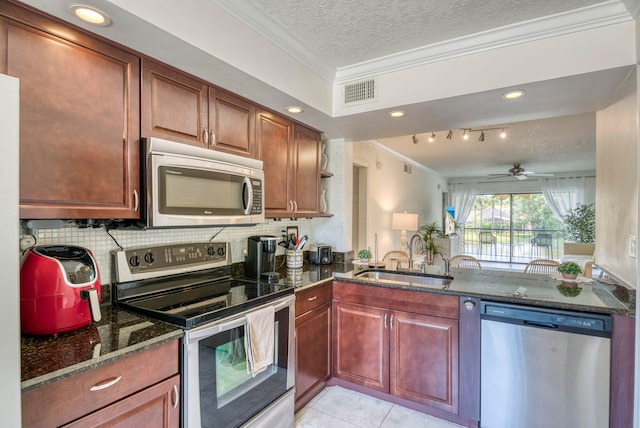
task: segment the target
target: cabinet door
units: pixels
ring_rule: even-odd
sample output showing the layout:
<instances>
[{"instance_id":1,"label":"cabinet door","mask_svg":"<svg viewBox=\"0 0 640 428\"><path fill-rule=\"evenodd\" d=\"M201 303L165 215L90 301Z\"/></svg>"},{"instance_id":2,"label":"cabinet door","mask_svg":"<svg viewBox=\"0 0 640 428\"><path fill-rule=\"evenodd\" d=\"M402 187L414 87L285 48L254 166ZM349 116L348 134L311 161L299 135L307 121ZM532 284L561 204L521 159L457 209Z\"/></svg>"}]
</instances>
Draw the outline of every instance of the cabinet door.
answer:
<instances>
[{"instance_id":1,"label":"cabinet door","mask_svg":"<svg viewBox=\"0 0 640 428\"><path fill-rule=\"evenodd\" d=\"M390 394L454 413L458 413L458 325L457 320L393 311L391 315L390 332Z\"/></svg>"},{"instance_id":2,"label":"cabinet door","mask_svg":"<svg viewBox=\"0 0 640 428\"><path fill-rule=\"evenodd\" d=\"M217 150L248 157L257 158L258 154L255 143L255 106L247 101L221 90L209 88L209 126L211 130L209 139L211 148Z\"/></svg>"},{"instance_id":3,"label":"cabinet door","mask_svg":"<svg viewBox=\"0 0 640 428\"><path fill-rule=\"evenodd\" d=\"M141 427L178 428L180 424L180 407L179 403L180 391L180 376L177 375L146 389L64 426L69 428L76 427L100 426L119 427Z\"/></svg>"},{"instance_id":4,"label":"cabinet door","mask_svg":"<svg viewBox=\"0 0 640 428\"><path fill-rule=\"evenodd\" d=\"M296 372L295 376L296 400L296 408L301 408L323 387L323 383L330 379L331 343L331 303L329 302L295 319L296 331Z\"/></svg>"},{"instance_id":5,"label":"cabinet door","mask_svg":"<svg viewBox=\"0 0 640 428\"><path fill-rule=\"evenodd\" d=\"M257 140L260 149L265 177L264 189L265 197L265 213L267 217L288 217L292 215L293 207L294 175L292 171L293 166L292 139L292 122L278 116L263 112L258 115L256 127Z\"/></svg>"},{"instance_id":6,"label":"cabinet door","mask_svg":"<svg viewBox=\"0 0 640 428\"><path fill-rule=\"evenodd\" d=\"M137 206L139 191L139 108L139 58L72 29L4 2L0 6L0 13L9 15L28 24L0 20L0 50L5 51L0 57L0 72L20 78L20 218L138 218Z\"/></svg>"},{"instance_id":7,"label":"cabinet door","mask_svg":"<svg viewBox=\"0 0 640 428\"><path fill-rule=\"evenodd\" d=\"M295 124L294 131L294 142L295 184L296 184L294 201L296 205L296 216L303 217L316 215L320 212L319 207L320 183L320 150L321 146L320 133Z\"/></svg>"},{"instance_id":8,"label":"cabinet door","mask_svg":"<svg viewBox=\"0 0 640 428\"><path fill-rule=\"evenodd\" d=\"M334 332L334 376L382 392L389 392L389 337L387 325L388 312L378 308L340 302L335 302L333 308Z\"/></svg>"},{"instance_id":9,"label":"cabinet door","mask_svg":"<svg viewBox=\"0 0 640 428\"><path fill-rule=\"evenodd\" d=\"M201 147L208 147L209 143L208 116L208 86L200 80L169 67L145 58L142 63L142 97L141 101L142 123L142 137L157 137Z\"/></svg>"}]
</instances>

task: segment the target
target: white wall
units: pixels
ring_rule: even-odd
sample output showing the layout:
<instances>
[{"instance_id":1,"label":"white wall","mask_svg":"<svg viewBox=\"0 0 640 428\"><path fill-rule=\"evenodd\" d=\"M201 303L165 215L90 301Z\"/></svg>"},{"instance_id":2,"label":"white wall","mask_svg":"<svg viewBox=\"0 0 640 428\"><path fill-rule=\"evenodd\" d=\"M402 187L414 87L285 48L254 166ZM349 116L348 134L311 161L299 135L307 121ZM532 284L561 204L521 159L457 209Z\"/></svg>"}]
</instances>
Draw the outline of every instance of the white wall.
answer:
<instances>
[{"instance_id":1,"label":"white wall","mask_svg":"<svg viewBox=\"0 0 640 428\"><path fill-rule=\"evenodd\" d=\"M629 285L636 286L637 279L636 258L629 255L628 251L629 239L631 235L637 236L638 226L638 116L636 72L635 69L622 85L609 107L597 113L596 120L596 161L598 173L596 179L596 248L595 262L601 267Z\"/></svg>"},{"instance_id":2,"label":"white wall","mask_svg":"<svg viewBox=\"0 0 640 428\"><path fill-rule=\"evenodd\" d=\"M392 212L418 213L418 224L423 225L435 221L441 225L442 221L442 192L446 191L446 180L441 176L404 158L385 149L376 142L366 141L354 143L353 154L353 161L359 164L368 165L367 243L374 251L374 234L378 233L378 251L380 260L387 251L400 249L401 231L391 230ZM404 172L404 164L411 164L412 173L408 174ZM410 238L413 232L407 230L407 237Z\"/></svg>"},{"instance_id":3,"label":"white wall","mask_svg":"<svg viewBox=\"0 0 640 428\"><path fill-rule=\"evenodd\" d=\"M2 199L0 234L3 238L3 244L0 251L0 270L2 274L2 287L0 287L0 301L4 304L0 314L0 336L2 343L0 350L1 383L0 388L0 419L5 427L21 427L20 364L19 290L19 260L16 248L18 240L18 190L19 106L19 83L17 79L0 74L0 136L3 147L0 162L0 195Z\"/></svg>"}]
</instances>

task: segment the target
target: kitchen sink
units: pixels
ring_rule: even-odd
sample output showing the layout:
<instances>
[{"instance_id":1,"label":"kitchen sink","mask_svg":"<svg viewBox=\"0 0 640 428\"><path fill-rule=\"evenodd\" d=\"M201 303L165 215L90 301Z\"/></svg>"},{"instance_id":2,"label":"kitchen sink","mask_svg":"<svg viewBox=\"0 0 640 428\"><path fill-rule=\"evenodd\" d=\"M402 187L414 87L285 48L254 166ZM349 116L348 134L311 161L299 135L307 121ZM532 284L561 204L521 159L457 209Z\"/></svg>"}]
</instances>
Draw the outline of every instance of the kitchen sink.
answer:
<instances>
[{"instance_id":1,"label":"kitchen sink","mask_svg":"<svg viewBox=\"0 0 640 428\"><path fill-rule=\"evenodd\" d=\"M411 285L439 288L447 288L453 279L453 277L445 275L441 275L423 274L415 272L389 271L383 270L368 270L356 273L353 275L358 278L400 282L407 283Z\"/></svg>"}]
</instances>

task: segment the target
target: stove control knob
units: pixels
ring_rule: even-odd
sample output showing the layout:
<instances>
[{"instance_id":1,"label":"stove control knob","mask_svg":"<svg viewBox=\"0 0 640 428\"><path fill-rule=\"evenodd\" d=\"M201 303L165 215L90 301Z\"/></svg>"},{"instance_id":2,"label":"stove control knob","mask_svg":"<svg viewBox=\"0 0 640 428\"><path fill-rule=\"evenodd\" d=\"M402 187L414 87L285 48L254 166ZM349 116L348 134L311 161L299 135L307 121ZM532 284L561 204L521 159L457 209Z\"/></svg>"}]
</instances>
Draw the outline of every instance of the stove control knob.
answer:
<instances>
[{"instance_id":1,"label":"stove control knob","mask_svg":"<svg viewBox=\"0 0 640 428\"><path fill-rule=\"evenodd\" d=\"M137 255L133 255L129 260L129 264L134 267L138 267L140 264L140 257Z\"/></svg>"},{"instance_id":2,"label":"stove control knob","mask_svg":"<svg viewBox=\"0 0 640 428\"><path fill-rule=\"evenodd\" d=\"M215 255L215 248L213 247L208 247L207 250L207 254L211 256Z\"/></svg>"},{"instance_id":3,"label":"stove control knob","mask_svg":"<svg viewBox=\"0 0 640 428\"><path fill-rule=\"evenodd\" d=\"M223 247L219 247L217 251L218 255L220 256L224 256L225 252L225 248Z\"/></svg>"},{"instance_id":4,"label":"stove control knob","mask_svg":"<svg viewBox=\"0 0 640 428\"><path fill-rule=\"evenodd\" d=\"M146 262L150 264L154 262L155 261L155 257L153 253L150 252L145 254L144 259Z\"/></svg>"}]
</instances>

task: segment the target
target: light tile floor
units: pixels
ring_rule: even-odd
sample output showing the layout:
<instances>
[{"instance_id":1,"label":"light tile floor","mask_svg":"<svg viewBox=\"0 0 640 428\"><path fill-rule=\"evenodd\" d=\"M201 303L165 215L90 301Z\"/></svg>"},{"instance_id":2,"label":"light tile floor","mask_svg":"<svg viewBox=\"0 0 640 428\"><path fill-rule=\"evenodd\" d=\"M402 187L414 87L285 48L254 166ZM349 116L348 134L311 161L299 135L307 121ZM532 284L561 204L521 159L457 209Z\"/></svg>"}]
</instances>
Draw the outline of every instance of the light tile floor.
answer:
<instances>
[{"instance_id":1,"label":"light tile floor","mask_svg":"<svg viewBox=\"0 0 640 428\"><path fill-rule=\"evenodd\" d=\"M352 428L356 427L367 428L401 428L411 427L434 428L460 428L461 426L429 415L337 386L326 388L307 405L295 415L295 428Z\"/></svg>"}]
</instances>

